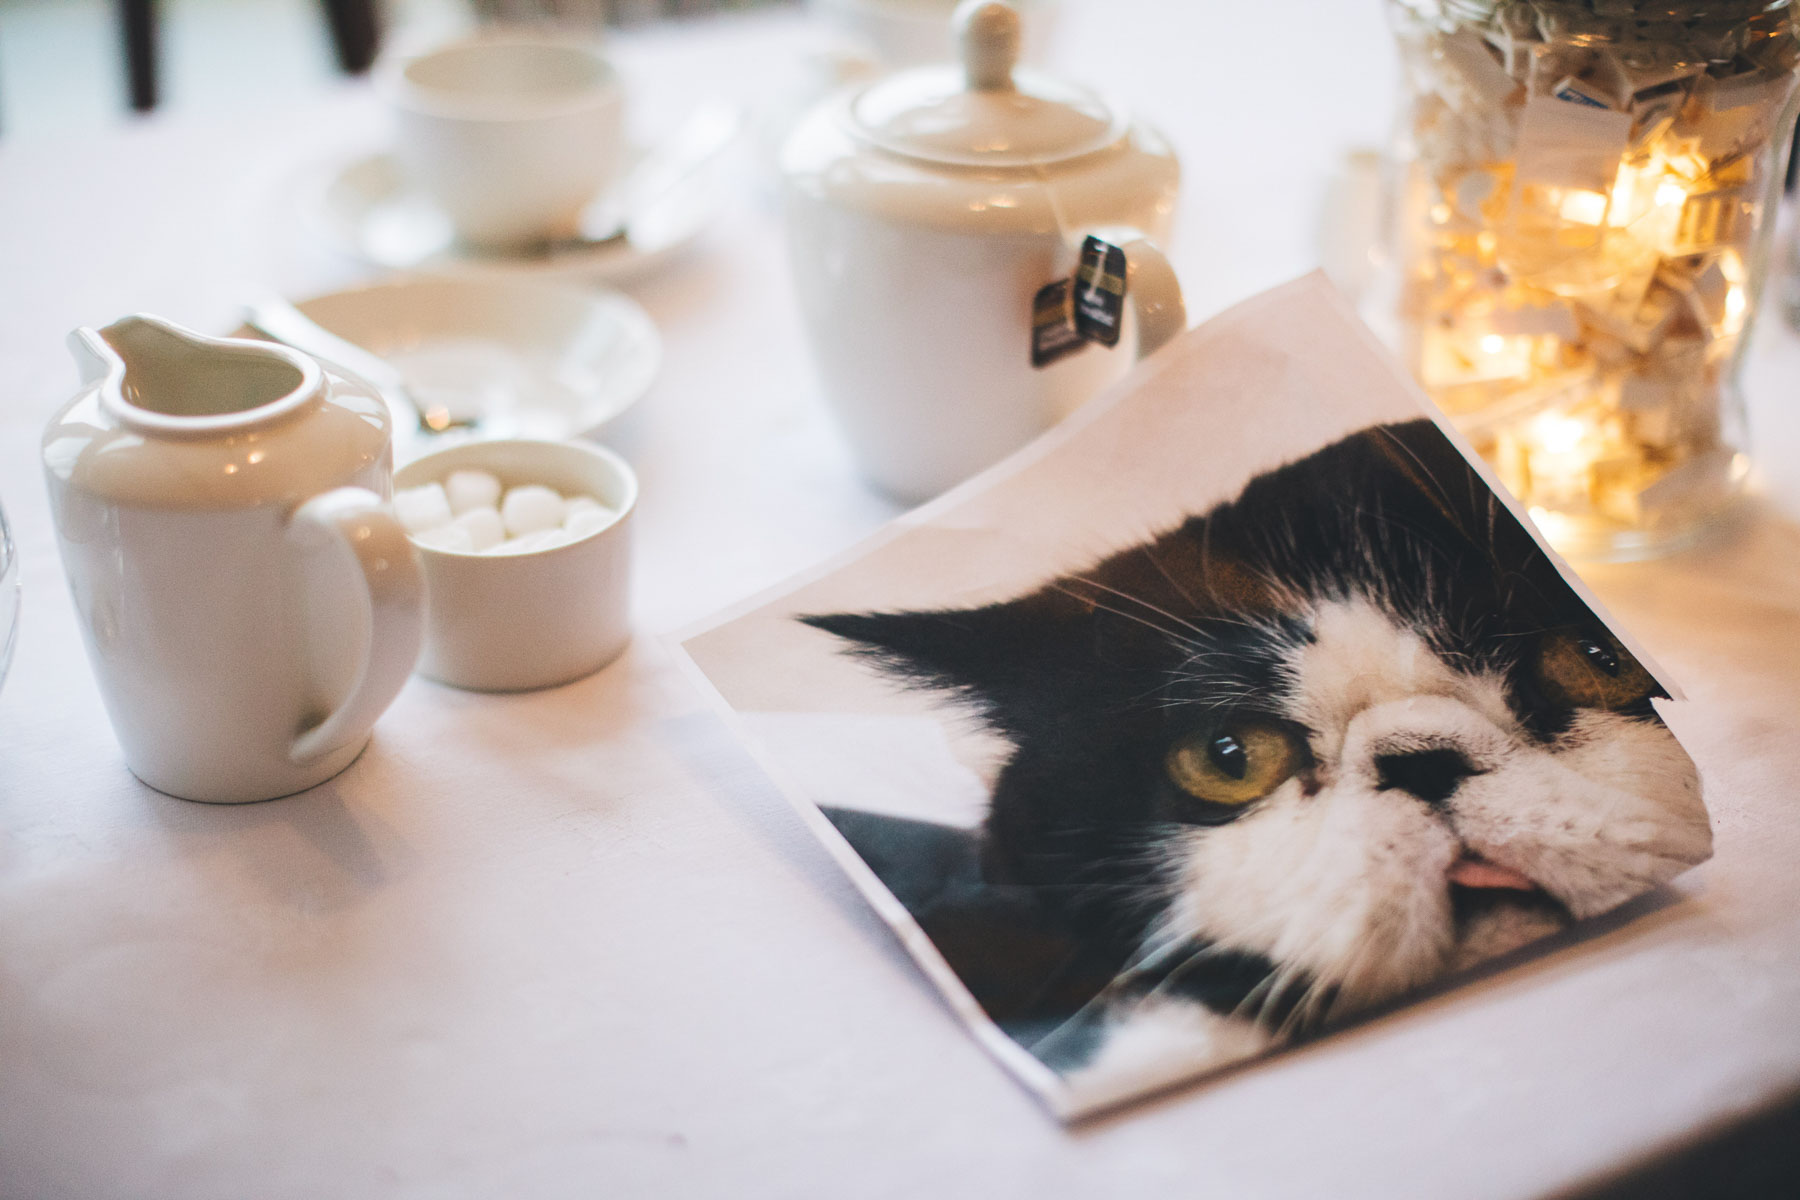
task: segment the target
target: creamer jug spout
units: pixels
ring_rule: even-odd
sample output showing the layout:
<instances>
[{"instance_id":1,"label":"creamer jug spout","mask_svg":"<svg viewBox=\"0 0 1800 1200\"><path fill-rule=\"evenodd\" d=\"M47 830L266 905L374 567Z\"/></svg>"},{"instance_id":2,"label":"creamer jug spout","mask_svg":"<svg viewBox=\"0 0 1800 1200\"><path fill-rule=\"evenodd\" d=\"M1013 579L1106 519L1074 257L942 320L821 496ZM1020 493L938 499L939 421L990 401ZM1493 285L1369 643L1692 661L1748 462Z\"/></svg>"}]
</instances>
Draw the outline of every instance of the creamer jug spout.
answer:
<instances>
[{"instance_id":1,"label":"creamer jug spout","mask_svg":"<svg viewBox=\"0 0 1800 1200\"><path fill-rule=\"evenodd\" d=\"M68 339L84 388L98 388L99 404L121 422L142 432L181 436L219 435L255 425L303 406L322 393L326 378L316 362L284 347L249 340L207 337L155 317L134 314L99 329L77 328Z\"/></svg>"},{"instance_id":2,"label":"creamer jug spout","mask_svg":"<svg viewBox=\"0 0 1800 1200\"><path fill-rule=\"evenodd\" d=\"M114 373L122 376L124 368L119 356L106 342L100 332L90 327L83 326L69 333L65 341L76 362L81 387L85 389L101 383Z\"/></svg>"}]
</instances>

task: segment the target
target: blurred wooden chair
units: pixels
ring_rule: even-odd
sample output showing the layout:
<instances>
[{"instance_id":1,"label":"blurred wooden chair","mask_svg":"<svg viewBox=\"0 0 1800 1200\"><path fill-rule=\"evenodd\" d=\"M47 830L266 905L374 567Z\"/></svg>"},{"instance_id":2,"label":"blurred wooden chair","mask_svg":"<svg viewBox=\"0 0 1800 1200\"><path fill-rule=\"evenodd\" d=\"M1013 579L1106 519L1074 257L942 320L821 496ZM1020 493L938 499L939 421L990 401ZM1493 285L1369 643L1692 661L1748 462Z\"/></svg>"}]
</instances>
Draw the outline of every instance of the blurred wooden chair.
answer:
<instances>
[{"instance_id":1,"label":"blurred wooden chair","mask_svg":"<svg viewBox=\"0 0 1800 1200\"><path fill-rule=\"evenodd\" d=\"M796 0L472 0L478 20L499 23L551 22L570 26L635 25L663 19L789 3Z\"/></svg>"},{"instance_id":2,"label":"blurred wooden chair","mask_svg":"<svg viewBox=\"0 0 1800 1200\"><path fill-rule=\"evenodd\" d=\"M154 110L159 98L158 60L158 0L116 0L126 71L130 107L139 113ZM329 26L338 62L347 74L362 74L373 63L379 47L380 29L375 0L319 0Z\"/></svg>"}]
</instances>

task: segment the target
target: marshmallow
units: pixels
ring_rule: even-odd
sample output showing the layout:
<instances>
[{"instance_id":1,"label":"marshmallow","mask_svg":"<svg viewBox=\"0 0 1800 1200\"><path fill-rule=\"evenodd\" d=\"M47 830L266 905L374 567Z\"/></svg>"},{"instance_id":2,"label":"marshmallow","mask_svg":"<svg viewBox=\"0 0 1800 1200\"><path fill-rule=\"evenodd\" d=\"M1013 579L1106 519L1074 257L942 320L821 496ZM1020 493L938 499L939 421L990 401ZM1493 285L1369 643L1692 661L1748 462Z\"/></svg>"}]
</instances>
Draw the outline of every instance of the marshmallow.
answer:
<instances>
[{"instance_id":1,"label":"marshmallow","mask_svg":"<svg viewBox=\"0 0 1800 1200\"><path fill-rule=\"evenodd\" d=\"M502 517L496 508L490 506L469 509L458 516L451 527L465 530L471 538L474 552L486 551L506 539L506 530Z\"/></svg>"},{"instance_id":2,"label":"marshmallow","mask_svg":"<svg viewBox=\"0 0 1800 1200\"><path fill-rule=\"evenodd\" d=\"M500 480L489 472L475 470L459 470L451 473L445 481L444 487L452 513L459 516L473 509L486 508L497 509L501 499L502 487Z\"/></svg>"},{"instance_id":3,"label":"marshmallow","mask_svg":"<svg viewBox=\"0 0 1800 1200\"><path fill-rule=\"evenodd\" d=\"M566 500L563 516L565 525L571 517L580 512L597 510L604 507L594 497L585 495L576 495Z\"/></svg>"},{"instance_id":4,"label":"marshmallow","mask_svg":"<svg viewBox=\"0 0 1800 1200\"><path fill-rule=\"evenodd\" d=\"M559 527L563 519L564 503L561 496L550 488L539 485L524 485L510 489L505 495L500 510L508 533L515 537Z\"/></svg>"},{"instance_id":5,"label":"marshmallow","mask_svg":"<svg viewBox=\"0 0 1800 1200\"><path fill-rule=\"evenodd\" d=\"M557 527L535 531L498 544L485 551L491 555L504 555L533 553L556 548L568 544L571 539L569 534Z\"/></svg>"},{"instance_id":6,"label":"marshmallow","mask_svg":"<svg viewBox=\"0 0 1800 1200\"><path fill-rule=\"evenodd\" d=\"M588 536L613 524L618 518L618 514L613 510L597 505L574 512L565 519L563 529L573 540Z\"/></svg>"},{"instance_id":7,"label":"marshmallow","mask_svg":"<svg viewBox=\"0 0 1800 1200\"><path fill-rule=\"evenodd\" d=\"M489 554L521 554L550 550L593 534L617 521L620 513L587 495L564 498L551 488L539 485L523 485L503 491L497 477L482 471L453 472L443 486L435 483L397 492L395 504L415 543L436 550Z\"/></svg>"},{"instance_id":8,"label":"marshmallow","mask_svg":"<svg viewBox=\"0 0 1800 1200\"><path fill-rule=\"evenodd\" d=\"M412 533L410 538L417 544L435 550L464 553L473 553L475 549L474 543L468 530L458 525L444 525L438 527Z\"/></svg>"},{"instance_id":9,"label":"marshmallow","mask_svg":"<svg viewBox=\"0 0 1800 1200\"><path fill-rule=\"evenodd\" d=\"M449 524L453 515L444 487L436 482L402 490L395 492L393 504L396 514L409 534L415 534Z\"/></svg>"}]
</instances>

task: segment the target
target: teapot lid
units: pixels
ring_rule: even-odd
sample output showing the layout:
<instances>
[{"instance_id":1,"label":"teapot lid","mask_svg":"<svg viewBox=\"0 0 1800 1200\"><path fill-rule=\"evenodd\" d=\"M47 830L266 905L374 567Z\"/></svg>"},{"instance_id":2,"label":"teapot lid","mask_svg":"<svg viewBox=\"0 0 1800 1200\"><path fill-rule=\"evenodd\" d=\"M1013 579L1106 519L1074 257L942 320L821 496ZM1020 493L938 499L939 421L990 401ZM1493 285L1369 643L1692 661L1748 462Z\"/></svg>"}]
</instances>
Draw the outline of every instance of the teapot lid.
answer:
<instances>
[{"instance_id":1,"label":"teapot lid","mask_svg":"<svg viewBox=\"0 0 1800 1200\"><path fill-rule=\"evenodd\" d=\"M953 14L953 28L961 53L961 64L922 68L898 73L867 88L850 103L849 117L857 133L884 150L912 158L949 165L1004 168L1048 164L1086 155L1118 142L1126 132L1127 121L1091 91L1032 71L1014 69L1020 45L1020 17L1009 5L995 0L965 0Z\"/></svg>"}]
</instances>

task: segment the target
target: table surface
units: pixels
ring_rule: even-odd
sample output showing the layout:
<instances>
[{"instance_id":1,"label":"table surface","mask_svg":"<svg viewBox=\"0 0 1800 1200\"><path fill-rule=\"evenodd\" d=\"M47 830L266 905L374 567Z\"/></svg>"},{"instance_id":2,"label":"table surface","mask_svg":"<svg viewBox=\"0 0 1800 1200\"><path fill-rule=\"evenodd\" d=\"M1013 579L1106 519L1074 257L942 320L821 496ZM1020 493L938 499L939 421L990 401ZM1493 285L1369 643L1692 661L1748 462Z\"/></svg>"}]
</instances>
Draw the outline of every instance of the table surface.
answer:
<instances>
[{"instance_id":1,"label":"table surface","mask_svg":"<svg viewBox=\"0 0 1800 1200\"><path fill-rule=\"evenodd\" d=\"M411 680L352 769L303 796L233 809L188 804L149 791L127 773L89 674L54 548L35 450L40 424L75 386L62 335L140 309L203 328L230 328L240 299L273 286L295 297L353 281L359 272L295 235L284 204L319 156L367 141L382 115L364 85L348 84L286 112L147 122L81 143L0 145L0 488L23 550L24 616L13 674L0 694L0 1195L24 1197L699 1196L1526 1196L1583 1185L1780 1100L1800 1077L1800 523L1800 424L1791 401L1800 343L1778 319L1763 320L1748 375L1768 498L1707 548L1656 564L1585 571L1601 596L1688 690L1672 722L1701 768L1717 831L1717 857L1667 889L1516 967L1239 1072L1071 1131L1058 1126L984 1054L675 667L661 637L855 542L895 511L859 486L824 413L803 347L772 202L748 164L696 252L632 288L665 332L667 359L646 413L633 650L597 677L537 695L482 696ZM1316 264L1321 200L1346 148L1380 142L1396 87L1393 57L1374 6L1320 0L1279 5L1074 1L1059 28L1058 59L1164 126L1187 169L1174 257L1196 319ZM791 12L622 37L616 46L645 129L670 122L701 93L767 104L811 34Z\"/></svg>"}]
</instances>

